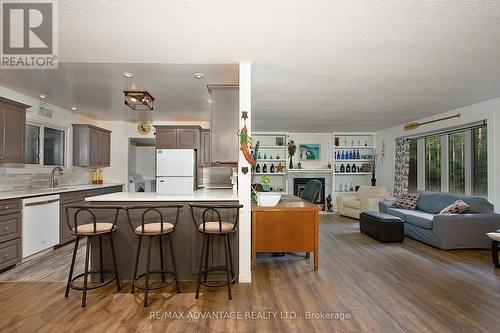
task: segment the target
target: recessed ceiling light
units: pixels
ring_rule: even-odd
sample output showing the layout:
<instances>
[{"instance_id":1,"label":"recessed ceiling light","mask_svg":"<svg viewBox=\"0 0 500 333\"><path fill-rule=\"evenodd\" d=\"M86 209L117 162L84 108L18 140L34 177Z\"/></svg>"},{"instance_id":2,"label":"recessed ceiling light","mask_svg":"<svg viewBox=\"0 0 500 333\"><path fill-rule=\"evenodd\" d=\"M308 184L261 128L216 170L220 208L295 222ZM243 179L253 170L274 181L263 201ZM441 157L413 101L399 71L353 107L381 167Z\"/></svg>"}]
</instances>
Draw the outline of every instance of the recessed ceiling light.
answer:
<instances>
[{"instance_id":1,"label":"recessed ceiling light","mask_svg":"<svg viewBox=\"0 0 500 333\"><path fill-rule=\"evenodd\" d=\"M77 111L77 107L73 106L71 108L72 111Z\"/></svg>"},{"instance_id":2,"label":"recessed ceiling light","mask_svg":"<svg viewBox=\"0 0 500 333\"><path fill-rule=\"evenodd\" d=\"M206 101L209 105L210 103L211 105L212 101L211 99L207 99Z\"/></svg>"},{"instance_id":3,"label":"recessed ceiling light","mask_svg":"<svg viewBox=\"0 0 500 333\"><path fill-rule=\"evenodd\" d=\"M43 94L39 94L40 99L46 99L47 97L47 95Z\"/></svg>"},{"instance_id":4,"label":"recessed ceiling light","mask_svg":"<svg viewBox=\"0 0 500 333\"><path fill-rule=\"evenodd\" d=\"M192 76L197 79L202 79L204 78L204 74L200 73L196 73Z\"/></svg>"},{"instance_id":5,"label":"recessed ceiling light","mask_svg":"<svg viewBox=\"0 0 500 333\"><path fill-rule=\"evenodd\" d=\"M128 72L123 72L125 73L122 73L125 78L133 78L136 76L132 73Z\"/></svg>"}]
</instances>

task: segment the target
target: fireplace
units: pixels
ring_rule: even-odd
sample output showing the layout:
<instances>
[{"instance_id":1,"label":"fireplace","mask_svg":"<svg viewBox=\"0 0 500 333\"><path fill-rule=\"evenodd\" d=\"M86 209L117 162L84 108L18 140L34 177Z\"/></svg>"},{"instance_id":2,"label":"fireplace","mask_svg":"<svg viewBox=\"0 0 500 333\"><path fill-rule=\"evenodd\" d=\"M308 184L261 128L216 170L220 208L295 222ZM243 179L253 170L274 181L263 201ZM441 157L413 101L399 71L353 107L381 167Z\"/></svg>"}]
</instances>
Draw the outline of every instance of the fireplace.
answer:
<instances>
[{"instance_id":1,"label":"fireplace","mask_svg":"<svg viewBox=\"0 0 500 333\"><path fill-rule=\"evenodd\" d=\"M316 180L320 181L322 185L320 193L320 195L317 202L316 203L320 206L322 210L325 210L325 178L294 178L293 181L294 195L297 196L302 196L306 183L310 180Z\"/></svg>"}]
</instances>

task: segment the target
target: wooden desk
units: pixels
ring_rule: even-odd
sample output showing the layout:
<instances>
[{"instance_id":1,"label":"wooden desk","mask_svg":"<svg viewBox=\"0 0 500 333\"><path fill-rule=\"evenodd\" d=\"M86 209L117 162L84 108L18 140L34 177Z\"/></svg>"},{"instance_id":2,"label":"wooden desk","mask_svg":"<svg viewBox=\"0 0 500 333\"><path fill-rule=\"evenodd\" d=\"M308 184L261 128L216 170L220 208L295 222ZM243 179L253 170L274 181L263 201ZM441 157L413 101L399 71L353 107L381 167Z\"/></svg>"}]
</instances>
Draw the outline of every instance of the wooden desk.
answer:
<instances>
[{"instance_id":1,"label":"wooden desk","mask_svg":"<svg viewBox=\"0 0 500 333\"><path fill-rule=\"evenodd\" d=\"M319 206L313 204L293 196L283 196L278 205L274 207L262 207L252 204L252 265L256 266L256 252L314 252L314 270L318 271L318 252Z\"/></svg>"}]
</instances>

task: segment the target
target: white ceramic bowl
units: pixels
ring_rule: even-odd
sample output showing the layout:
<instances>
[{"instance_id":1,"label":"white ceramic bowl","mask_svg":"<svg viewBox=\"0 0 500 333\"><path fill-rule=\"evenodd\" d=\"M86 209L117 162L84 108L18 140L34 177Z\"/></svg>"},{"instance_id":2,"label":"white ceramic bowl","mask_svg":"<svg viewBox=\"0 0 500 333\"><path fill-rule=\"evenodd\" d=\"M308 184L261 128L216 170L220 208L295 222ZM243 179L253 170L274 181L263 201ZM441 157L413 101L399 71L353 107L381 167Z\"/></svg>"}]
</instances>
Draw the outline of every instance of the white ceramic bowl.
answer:
<instances>
[{"instance_id":1,"label":"white ceramic bowl","mask_svg":"<svg viewBox=\"0 0 500 333\"><path fill-rule=\"evenodd\" d=\"M272 207L276 206L279 202L281 198L282 195L278 193L259 192L257 196L257 202L258 206L268 207Z\"/></svg>"}]
</instances>

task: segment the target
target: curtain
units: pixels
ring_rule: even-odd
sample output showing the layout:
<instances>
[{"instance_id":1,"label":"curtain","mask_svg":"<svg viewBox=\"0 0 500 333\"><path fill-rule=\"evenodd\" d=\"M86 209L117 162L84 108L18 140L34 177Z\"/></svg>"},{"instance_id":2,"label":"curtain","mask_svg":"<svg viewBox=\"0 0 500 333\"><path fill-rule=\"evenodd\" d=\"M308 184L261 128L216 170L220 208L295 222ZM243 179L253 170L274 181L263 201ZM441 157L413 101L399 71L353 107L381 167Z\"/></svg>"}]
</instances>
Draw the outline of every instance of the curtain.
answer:
<instances>
[{"instance_id":1,"label":"curtain","mask_svg":"<svg viewBox=\"0 0 500 333\"><path fill-rule=\"evenodd\" d=\"M395 165L394 188L394 195L396 196L408 192L409 164L410 156L410 146L409 141L405 138L396 138L395 155Z\"/></svg>"}]
</instances>

